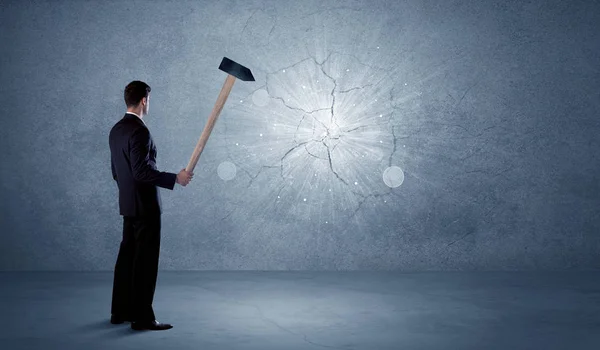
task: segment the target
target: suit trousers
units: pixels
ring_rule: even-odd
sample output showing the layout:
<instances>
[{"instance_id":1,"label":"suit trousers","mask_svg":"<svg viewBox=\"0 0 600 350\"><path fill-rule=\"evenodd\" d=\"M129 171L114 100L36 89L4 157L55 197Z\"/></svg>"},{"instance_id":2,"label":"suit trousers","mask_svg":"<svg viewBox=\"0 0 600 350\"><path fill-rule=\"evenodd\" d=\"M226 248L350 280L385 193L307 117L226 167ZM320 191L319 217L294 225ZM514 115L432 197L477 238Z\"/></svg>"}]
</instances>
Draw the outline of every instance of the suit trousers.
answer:
<instances>
[{"instance_id":1,"label":"suit trousers","mask_svg":"<svg viewBox=\"0 0 600 350\"><path fill-rule=\"evenodd\" d=\"M123 236L115 266L114 275L111 311L112 315L133 321L143 322L156 320L152 305L157 281L161 231L161 214L150 216L131 217L123 216Z\"/></svg>"}]
</instances>

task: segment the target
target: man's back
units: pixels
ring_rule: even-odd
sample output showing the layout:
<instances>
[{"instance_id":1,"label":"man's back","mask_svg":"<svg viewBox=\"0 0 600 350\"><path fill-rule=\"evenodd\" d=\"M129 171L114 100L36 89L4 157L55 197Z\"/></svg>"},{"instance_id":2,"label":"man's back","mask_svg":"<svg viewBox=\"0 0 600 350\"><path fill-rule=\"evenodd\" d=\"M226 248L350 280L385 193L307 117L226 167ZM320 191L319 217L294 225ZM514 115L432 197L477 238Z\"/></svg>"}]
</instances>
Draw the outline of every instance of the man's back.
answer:
<instances>
[{"instance_id":1,"label":"man's back","mask_svg":"<svg viewBox=\"0 0 600 350\"><path fill-rule=\"evenodd\" d=\"M149 131L140 118L132 114L126 114L123 118L112 127L109 136L109 143L111 154L111 163L113 174L113 178L117 181L119 190L119 201L120 215L127 216L141 216L158 215L162 213L160 193L158 187L173 189L176 182L177 174L157 171L156 160L157 151Z\"/></svg>"}]
</instances>

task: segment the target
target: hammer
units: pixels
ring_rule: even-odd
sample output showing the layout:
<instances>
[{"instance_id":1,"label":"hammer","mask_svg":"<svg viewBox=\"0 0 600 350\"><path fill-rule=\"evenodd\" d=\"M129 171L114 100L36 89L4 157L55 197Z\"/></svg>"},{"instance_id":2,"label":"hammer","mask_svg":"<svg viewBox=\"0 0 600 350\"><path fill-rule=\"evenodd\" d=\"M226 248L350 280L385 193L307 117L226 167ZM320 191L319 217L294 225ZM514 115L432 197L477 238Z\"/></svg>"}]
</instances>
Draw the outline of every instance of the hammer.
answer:
<instances>
[{"instance_id":1,"label":"hammer","mask_svg":"<svg viewBox=\"0 0 600 350\"><path fill-rule=\"evenodd\" d=\"M254 77L249 69L225 57L224 57L219 67L219 69L229 74L228 75L222 88L212 111L210 115L203 131L186 168L186 172L191 172L195 167L205 146L223 107L226 101L236 79L237 78L243 81L255 81Z\"/></svg>"}]
</instances>

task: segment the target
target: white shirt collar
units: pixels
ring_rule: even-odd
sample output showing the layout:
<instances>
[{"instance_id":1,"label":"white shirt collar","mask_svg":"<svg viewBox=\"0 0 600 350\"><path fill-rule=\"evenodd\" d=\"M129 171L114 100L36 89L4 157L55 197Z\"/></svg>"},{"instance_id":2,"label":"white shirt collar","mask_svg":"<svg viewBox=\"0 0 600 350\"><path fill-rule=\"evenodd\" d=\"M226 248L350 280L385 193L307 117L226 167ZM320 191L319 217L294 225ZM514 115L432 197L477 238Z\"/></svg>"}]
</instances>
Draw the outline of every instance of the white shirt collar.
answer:
<instances>
[{"instance_id":1,"label":"white shirt collar","mask_svg":"<svg viewBox=\"0 0 600 350\"><path fill-rule=\"evenodd\" d=\"M132 112L126 112L126 114L131 114L137 116L145 125L145 123L142 118L138 115Z\"/></svg>"}]
</instances>

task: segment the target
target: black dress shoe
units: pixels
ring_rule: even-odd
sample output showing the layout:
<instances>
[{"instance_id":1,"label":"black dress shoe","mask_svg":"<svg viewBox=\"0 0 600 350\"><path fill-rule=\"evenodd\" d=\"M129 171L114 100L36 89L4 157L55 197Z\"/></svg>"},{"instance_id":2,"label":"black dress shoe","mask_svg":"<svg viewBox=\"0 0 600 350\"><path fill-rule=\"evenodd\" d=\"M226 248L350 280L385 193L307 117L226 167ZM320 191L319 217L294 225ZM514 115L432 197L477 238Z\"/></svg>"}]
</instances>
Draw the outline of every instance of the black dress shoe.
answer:
<instances>
[{"instance_id":1,"label":"black dress shoe","mask_svg":"<svg viewBox=\"0 0 600 350\"><path fill-rule=\"evenodd\" d=\"M132 322L131 327L132 329L137 330L167 330L173 328L173 326L169 324L161 323L154 320L155 321L147 322Z\"/></svg>"},{"instance_id":2,"label":"black dress shoe","mask_svg":"<svg viewBox=\"0 0 600 350\"><path fill-rule=\"evenodd\" d=\"M126 321L130 322L131 321L130 319L125 317L125 318L113 315L111 315L111 323L114 324L121 324L125 322Z\"/></svg>"}]
</instances>

